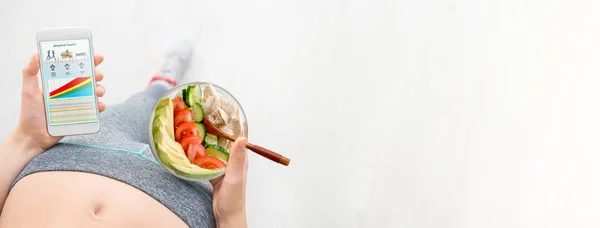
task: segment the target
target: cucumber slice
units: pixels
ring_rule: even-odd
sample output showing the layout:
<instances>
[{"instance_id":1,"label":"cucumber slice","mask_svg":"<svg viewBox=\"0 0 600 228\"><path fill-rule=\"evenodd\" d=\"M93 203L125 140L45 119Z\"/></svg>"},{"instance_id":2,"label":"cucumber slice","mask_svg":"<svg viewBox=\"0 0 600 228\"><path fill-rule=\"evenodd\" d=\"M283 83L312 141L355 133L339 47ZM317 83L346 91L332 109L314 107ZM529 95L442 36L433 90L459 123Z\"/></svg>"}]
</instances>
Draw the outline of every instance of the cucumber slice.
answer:
<instances>
[{"instance_id":1,"label":"cucumber slice","mask_svg":"<svg viewBox=\"0 0 600 228\"><path fill-rule=\"evenodd\" d=\"M206 149L206 154L209 156L215 157L225 162L227 162L229 158L229 152L225 149L224 148L217 145L207 145L205 149Z\"/></svg>"},{"instance_id":2,"label":"cucumber slice","mask_svg":"<svg viewBox=\"0 0 600 228\"><path fill-rule=\"evenodd\" d=\"M217 136L213 134L208 133L205 138L204 141L206 145L218 145L218 136Z\"/></svg>"},{"instance_id":3,"label":"cucumber slice","mask_svg":"<svg viewBox=\"0 0 600 228\"><path fill-rule=\"evenodd\" d=\"M187 105L188 95L188 89L186 88L185 87L182 91L182 99L183 99L185 104ZM188 106L189 108L189 105Z\"/></svg>"},{"instance_id":4,"label":"cucumber slice","mask_svg":"<svg viewBox=\"0 0 600 228\"><path fill-rule=\"evenodd\" d=\"M200 122L203 120L204 116L204 111L202 105L199 103L195 103L191 108L191 112L193 121L196 122Z\"/></svg>"},{"instance_id":5,"label":"cucumber slice","mask_svg":"<svg viewBox=\"0 0 600 228\"><path fill-rule=\"evenodd\" d=\"M200 103L203 97L203 95L202 90L200 85L194 85L192 86L191 87L191 91L189 91L189 94L192 98L195 104L196 103Z\"/></svg>"},{"instance_id":6,"label":"cucumber slice","mask_svg":"<svg viewBox=\"0 0 600 228\"><path fill-rule=\"evenodd\" d=\"M202 91L200 85L191 85L189 86L188 86L186 91L183 91L188 95L185 95L184 100L187 106L190 107L194 106L196 103L200 103L202 99Z\"/></svg>"},{"instance_id":7,"label":"cucumber slice","mask_svg":"<svg viewBox=\"0 0 600 228\"><path fill-rule=\"evenodd\" d=\"M197 132L196 131L198 137L202 138L202 142L200 142L200 143L204 142L206 135L206 131L204 126L200 123L196 122Z\"/></svg>"}]
</instances>

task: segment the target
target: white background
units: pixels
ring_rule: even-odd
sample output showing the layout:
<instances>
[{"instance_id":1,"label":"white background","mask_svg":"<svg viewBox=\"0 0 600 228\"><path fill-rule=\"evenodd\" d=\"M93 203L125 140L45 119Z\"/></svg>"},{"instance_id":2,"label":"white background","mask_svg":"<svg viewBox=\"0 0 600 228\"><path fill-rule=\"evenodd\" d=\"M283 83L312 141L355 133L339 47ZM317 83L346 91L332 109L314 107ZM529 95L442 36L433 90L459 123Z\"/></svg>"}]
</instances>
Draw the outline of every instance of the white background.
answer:
<instances>
[{"instance_id":1,"label":"white background","mask_svg":"<svg viewBox=\"0 0 600 228\"><path fill-rule=\"evenodd\" d=\"M600 1L514 0L399 0L395 1L377 0L253 0L211 1L207 0L65 1L0 0L0 62L3 111L0 115L0 137L5 137L17 122L19 111L20 70L35 50L35 30L44 27L86 25L93 30L96 52L106 55L106 62L99 68L106 73L107 103L115 104L145 87L147 80L160 64L165 44L177 37L200 37L189 80L208 80L228 88L243 104L250 122L250 140L292 157L291 167L283 167L251 154L248 190L248 212L250 227L437 227L460 228L499 227L600 227L600 183L598 179L600 155L599 87L600 61Z\"/></svg>"}]
</instances>

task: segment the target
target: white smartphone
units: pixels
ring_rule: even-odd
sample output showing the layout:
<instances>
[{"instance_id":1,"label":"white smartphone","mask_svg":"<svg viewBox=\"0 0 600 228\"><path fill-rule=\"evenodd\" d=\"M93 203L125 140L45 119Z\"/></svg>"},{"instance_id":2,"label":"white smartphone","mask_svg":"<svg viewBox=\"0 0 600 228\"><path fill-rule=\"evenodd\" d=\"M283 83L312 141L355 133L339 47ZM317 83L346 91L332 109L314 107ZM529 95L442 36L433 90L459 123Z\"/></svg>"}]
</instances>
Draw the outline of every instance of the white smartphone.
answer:
<instances>
[{"instance_id":1,"label":"white smartphone","mask_svg":"<svg viewBox=\"0 0 600 228\"><path fill-rule=\"evenodd\" d=\"M37 39L40 61L40 68L48 133L53 136L60 136L95 133L100 130L99 115L97 104L95 73L94 66L95 66L91 31L85 27L71 27L63 28L42 29L37 32Z\"/></svg>"}]
</instances>

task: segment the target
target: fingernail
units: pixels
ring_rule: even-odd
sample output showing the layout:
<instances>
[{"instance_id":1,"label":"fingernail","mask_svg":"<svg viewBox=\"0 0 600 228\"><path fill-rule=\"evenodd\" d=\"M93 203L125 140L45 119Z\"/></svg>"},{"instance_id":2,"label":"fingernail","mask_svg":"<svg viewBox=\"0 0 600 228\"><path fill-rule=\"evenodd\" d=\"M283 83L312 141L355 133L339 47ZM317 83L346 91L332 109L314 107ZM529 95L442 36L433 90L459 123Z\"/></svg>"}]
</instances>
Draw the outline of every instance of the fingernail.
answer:
<instances>
[{"instance_id":1,"label":"fingernail","mask_svg":"<svg viewBox=\"0 0 600 228\"><path fill-rule=\"evenodd\" d=\"M243 149L245 148L247 143L247 139L245 137L241 137L236 140L239 141L237 145L239 147L236 149Z\"/></svg>"}]
</instances>

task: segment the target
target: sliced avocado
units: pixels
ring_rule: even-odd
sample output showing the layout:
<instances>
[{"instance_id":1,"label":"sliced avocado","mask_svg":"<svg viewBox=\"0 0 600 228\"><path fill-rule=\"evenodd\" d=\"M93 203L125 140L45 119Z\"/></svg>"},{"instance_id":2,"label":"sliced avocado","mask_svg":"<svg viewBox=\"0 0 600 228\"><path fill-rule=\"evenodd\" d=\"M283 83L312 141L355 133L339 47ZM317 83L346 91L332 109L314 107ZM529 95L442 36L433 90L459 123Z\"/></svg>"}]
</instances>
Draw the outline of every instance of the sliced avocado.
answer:
<instances>
[{"instance_id":1,"label":"sliced avocado","mask_svg":"<svg viewBox=\"0 0 600 228\"><path fill-rule=\"evenodd\" d=\"M168 118L169 114L169 110L167 109L170 108L166 106L156 110L155 112L154 119L158 118L159 117L163 117Z\"/></svg>"},{"instance_id":2,"label":"sliced avocado","mask_svg":"<svg viewBox=\"0 0 600 228\"><path fill-rule=\"evenodd\" d=\"M168 167L168 168L173 169L173 166L172 166L170 161L167 155L159 146L159 144L155 144L155 147L157 151L157 153L161 163Z\"/></svg>"},{"instance_id":3,"label":"sliced avocado","mask_svg":"<svg viewBox=\"0 0 600 228\"><path fill-rule=\"evenodd\" d=\"M209 178L209 179L216 176L220 174L223 170L219 169L217 170L213 170L205 169L193 164L189 164L185 165L181 164L172 164L176 171L182 175L193 178Z\"/></svg>"},{"instance_id":4,"label":"sliced avocado","mask_svg":"<svg viewBox=\"0 0 600 228\"><path fill-rule=\"evenodd\" d=\"M153 126L152 133L157 132L158 128L165 127L171 138L174 139L174 116L173 112L174 108L174 105L172 101L166 97L167 98L163 98L157 103L160 105L165 105L159 109L157 105L157 109L155 110ZM160 118L164 118L161 123L156 121Z\"/></svg>"},{"instance_id":5,"label":"sliced avocado","mask_svg":"<svg viewBox=\"0 0 600 228\"><path fill-rule=\"evenodd\" d=\"M173 125L173 121L169 121L167 116L160 116L154 120L153 125L153 134L155 134L158 130L163 129L164 129L166 133L170 138L170 139L174 139L174 132L173 130L169 130L171 129Z\"/></svg>"},{"instance_id":6,"label":"sliced avocado","mask_svg":"<svg viewBox=\"0 0 600 228\"><path fill-rule=\"evenodd\" d=\"M160 109L164 107L169 105L169 103L172 103L171 99L168 97L164 97L160 99L157 103L156 108L155 106L155 111Z\"/></svg>"},{"instance_id":7,"label":"sliced avocado","mask_svg":"<svg viewBox=\"0 0 600 228\"><path fill-rule=\"evenodd\" d=\"M183 149L180 144L169 138L168 134L165 128L160 128L154 135L155 142L158 147L159 157L165 165L182 164L191 164L186 155Z\"/></svg>"},{"instance_id":8,"label":"sliced avocado","mask_svg":"<svg viewBox=\"0 0 600 228\"><path fill-rule=\"evenodd\" d=\"M171 168L173 164L184 164L189 163L189 160L187 160L187 157L181 157L186 155L181 155L177 153L173 153L171 149L163 144L158 144L158 153L159 157L163 163L166 166Z\"/></svg>"}]
</instances>

